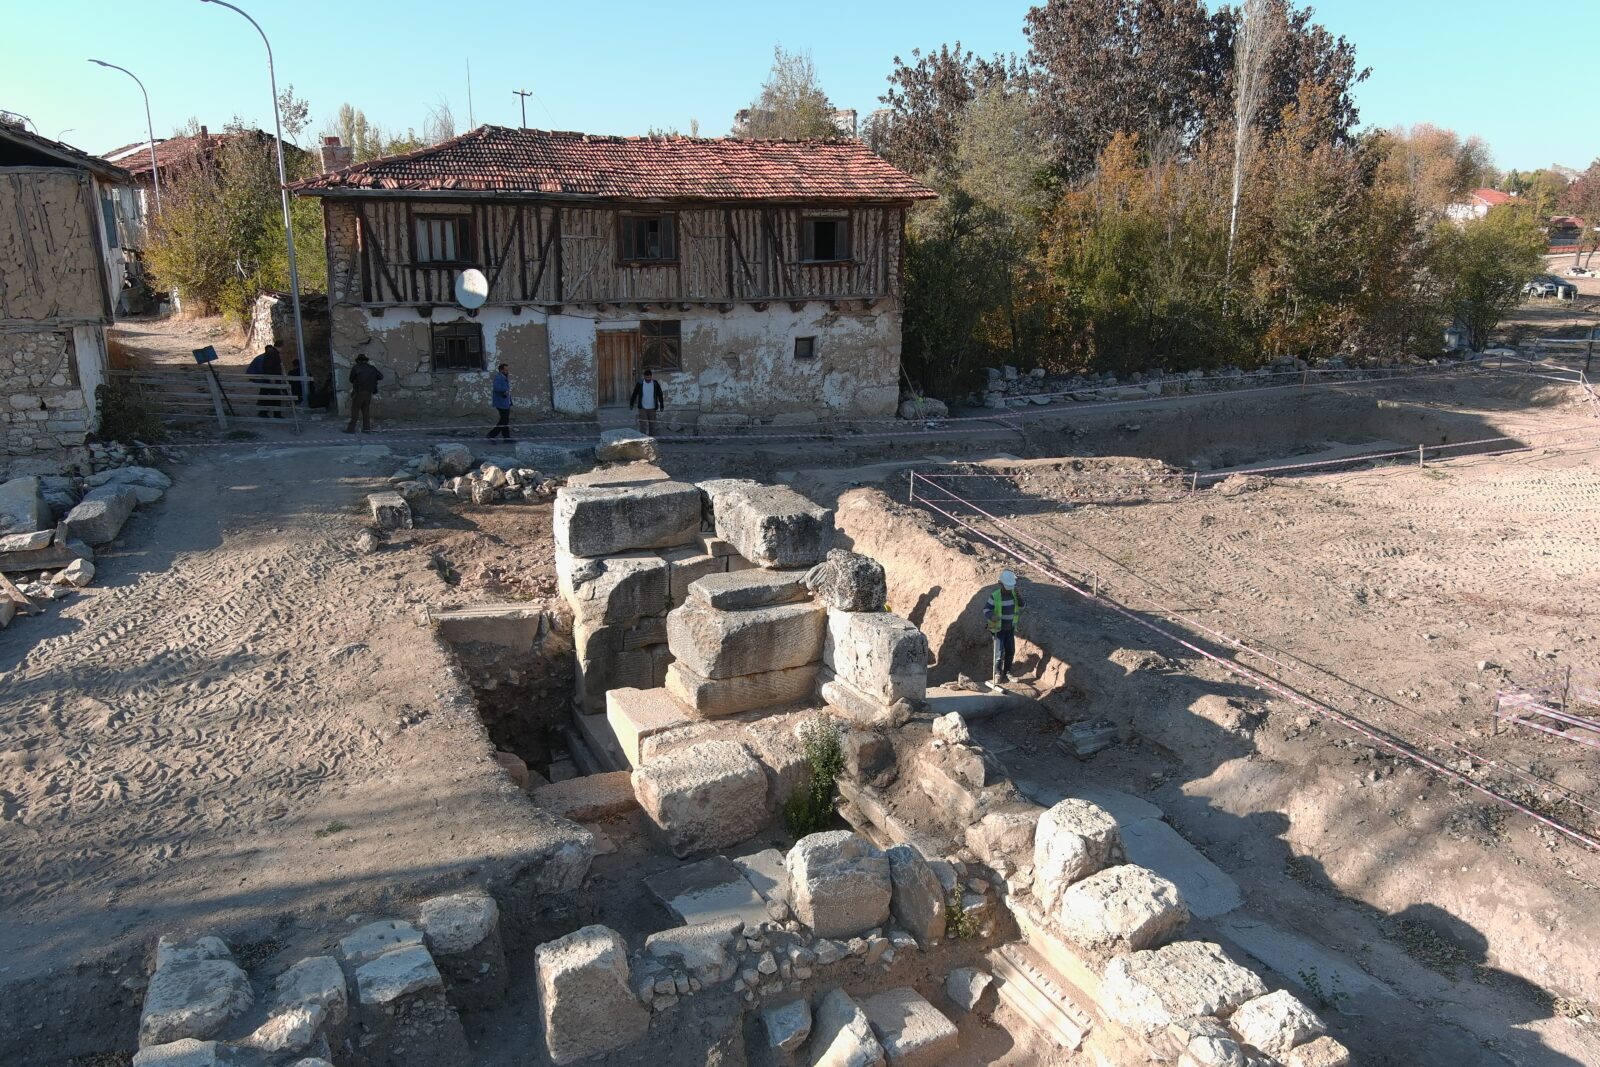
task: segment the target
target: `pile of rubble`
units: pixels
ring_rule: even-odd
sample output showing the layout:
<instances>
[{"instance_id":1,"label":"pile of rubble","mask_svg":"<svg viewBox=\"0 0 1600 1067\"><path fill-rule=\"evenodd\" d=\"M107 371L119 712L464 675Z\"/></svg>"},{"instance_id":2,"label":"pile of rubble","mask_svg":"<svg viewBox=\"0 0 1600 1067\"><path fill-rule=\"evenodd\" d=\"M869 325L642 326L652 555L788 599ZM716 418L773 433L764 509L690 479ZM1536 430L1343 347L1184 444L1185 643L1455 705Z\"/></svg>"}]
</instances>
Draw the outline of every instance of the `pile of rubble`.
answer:
<instances>
[{"instance_id":1,"label":"pile of rubble","mask_svg":"<svg viewBox=\"0 0 1600 1067\"><path fill-rule=\"evenodd\" d=\"M551 500L562 483L560 473L548 474L544 471L567 472L582 469L593 462L593 450L557 444L520 443L512 455L477 457L466 445L453 442L436 445L432 450L412 458L388 479L392 489L409 502L440 492L479 505L518 501L538 503Z\"/></svg>"},{"instance_id":2,"label":"pile of rubble","mask_svg":"<svg viewBox=\"0 0 1600 1067\"><path fill-rule=\"evenodd\" d=\"M1215 370L1165 371L1156 368L1130 374L1123 380L1113 373L1061 376L1051 376L1041 367L1023 373L1011 365L986 368L984 389L967 394L966 401L971 406L1000 408L1057 403L1066 400L1081 402L1120 401L1298 383L1307 364L1295 357L1285 356L1266 366L1248 372L1232 365ZM902 403L902 417L912 418L921 416L905 413L906 405ZM1326 367L1343 370L1342 363L1336 368L1330 360Z\"/></svg>"}]
</instances>

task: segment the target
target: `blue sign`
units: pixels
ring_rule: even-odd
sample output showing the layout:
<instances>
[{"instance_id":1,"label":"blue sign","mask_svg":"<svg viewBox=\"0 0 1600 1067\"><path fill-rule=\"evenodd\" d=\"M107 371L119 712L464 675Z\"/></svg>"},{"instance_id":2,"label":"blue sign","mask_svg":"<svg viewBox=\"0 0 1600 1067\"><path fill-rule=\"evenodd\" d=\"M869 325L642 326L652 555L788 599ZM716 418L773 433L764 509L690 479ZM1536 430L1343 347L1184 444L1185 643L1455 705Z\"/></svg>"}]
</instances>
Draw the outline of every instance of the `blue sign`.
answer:
<instances>
[{"instance_id":1,"label":"blue sign","mask_svg":"<svg viewBox=\"0 0 1600 1067\"><path fill-rule=\"evenodd\" d=\"M213 346L209 345L192 351L196 363L201 365L219 360L218 354Z\"/></svg>"}]
</instances>

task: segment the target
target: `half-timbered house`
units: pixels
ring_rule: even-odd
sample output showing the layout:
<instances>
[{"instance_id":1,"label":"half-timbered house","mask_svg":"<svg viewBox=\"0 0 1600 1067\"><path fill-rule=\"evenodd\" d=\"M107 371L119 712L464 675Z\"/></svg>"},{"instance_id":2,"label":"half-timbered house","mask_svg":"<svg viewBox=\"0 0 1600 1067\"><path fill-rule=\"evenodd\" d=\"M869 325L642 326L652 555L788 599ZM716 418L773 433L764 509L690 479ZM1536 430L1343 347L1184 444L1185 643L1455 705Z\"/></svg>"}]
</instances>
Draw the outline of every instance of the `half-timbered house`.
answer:
<instances>
[{"instance_id":1,"label":"half-timbered house","mask_svg":"<svg viewBox=\"0 0 1600 1067\"><path fill-rule=\"evenodd\" d=\"M439 145L334 171L296 184L295 192L324 199L335 377L362 353L384 371L383 412L405 416L465 414L487 408L493 367L509 363L519 410L587 416L607 408L625 408L636 373L648 366L666 386L670 424L682 427L775 419L879 416L893 413L898 395L904 224L908 206L935 194L854 140L777 141L602 136L485 126ZM488 302L472 312L455 303L455 278L468 267L482 271L489 283Z\"/></svg>"}]
</instances>

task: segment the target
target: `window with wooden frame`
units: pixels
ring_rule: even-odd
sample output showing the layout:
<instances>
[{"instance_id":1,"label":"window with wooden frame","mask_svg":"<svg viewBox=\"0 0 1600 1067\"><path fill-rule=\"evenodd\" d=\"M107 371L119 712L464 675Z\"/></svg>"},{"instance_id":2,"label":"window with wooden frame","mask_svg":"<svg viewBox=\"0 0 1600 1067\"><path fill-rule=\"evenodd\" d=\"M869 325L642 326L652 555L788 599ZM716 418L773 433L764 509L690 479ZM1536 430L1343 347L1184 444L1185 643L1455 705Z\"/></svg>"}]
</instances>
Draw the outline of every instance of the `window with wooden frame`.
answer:
<instances>
[{"instance_id":1,"label":"window with wooden frame","mask_svg":"<svg viewBox=\"0 0 1600 1067\"><path fill-rule=\"evenodd\" d=\"M485 370L482 325L475 322L444 323L431 326L432 368L436 371L480 371Z\"/></svg>"},{"instance_id":2,"label":"window with wooden frame","mask_svg":"<svg viewBox=\"0 0 1600 1067\"><path fill-rule=\"evenodd\" d=\"M469 264L474 262L474 247L472 237L472 216L467 213L449 214L418 214L413 216L413 263L418 264Z\"/></svg>"},{"instance_id":3,"label":"window with wooden frame","mask_svg":"<svg viewBox=\"0 0 1600 1067\"><path fill-rule=\"evenodd\" d=\"M809 361L816 358L816 344L817 338L812 336L794 338L794 359L800 361Z\"/></svg>"},{"instance_id":4,"label":"window with wooden frame","mask_svg":"<svg viewBox=\"0 0 1600 1067\"><path fill-rule=\"evenodd\" d=\"M801 260L807 263L834 263L851 259L850 227L848 217L808 217L802 220L802 237Z\"/></svg>"},{"instance_id":5,"label":"window with wooden frame","mask_svg":"<svg viewBox=\"0 0 1600 1067\"><path fill-rule=\"evenodd\" d=\"M642 353L641 358L643 368L655 370L680 370L682 365L681 324L679 320L641 321L640 328Z\"/></svg>"},{"instance_id":6,"label":"window with wooden frame","mask_svg":"<svg viewBox=\"0 0 1600 1067\"><path fill-rule=\"evenodd\" d=\"M627 214L619 216L619 260L628 263L668 263L677 261L675 230L675 214L664 213L651 215Z\"/></svg>"}]
</instances>

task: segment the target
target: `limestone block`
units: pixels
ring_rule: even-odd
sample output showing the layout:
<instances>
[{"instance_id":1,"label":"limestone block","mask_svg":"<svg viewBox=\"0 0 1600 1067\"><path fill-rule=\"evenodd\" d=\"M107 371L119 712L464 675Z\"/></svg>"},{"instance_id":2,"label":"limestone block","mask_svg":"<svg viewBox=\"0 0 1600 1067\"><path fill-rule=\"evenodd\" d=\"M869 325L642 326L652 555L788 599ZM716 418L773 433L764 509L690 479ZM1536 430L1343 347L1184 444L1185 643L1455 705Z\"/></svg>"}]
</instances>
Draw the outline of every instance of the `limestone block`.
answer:
<instances>
[{"instance_id":1,"label":"limestone block","mask_svg":"<svg viewBox=\"0 0 1600 1067\"><path fill-rule=\"evenodd\" d=\"M1320 1018L1288 990L1280 990L1244 1003L1235 1011L1229 1021L1233 1029L1250 1044L1262 1052L1281 1060L1294 1048L1326 1033L1326 1027Z\"/></svg>"},{"instance_id":2,"label":"limestone block","mask_svg":"<svg viewBox=\"0 0 1600 1067\"><path fill-rule=\"evenodd\" d=\"M382 1067L422 1067L434 1064L466 1062L469 1052L457 1012L447 1002L443 978L427 950L422 945L410 945L389 951L357 967L354 976L366 1061Z\"/></svg>"},{"instance_id":3,"label":"limestone block","mask_svg":"<svg viewBox=\"0 0 1600 1067\"><path fill-rule=\"evenodd\" d=\"M796 729L805 715L774 715L745 725L743 737L767 774L769 806L776 815L782 812L789 799L809 783L810 765Z\"/></svg>"},{"instance_id":4,"label":"limestone block","mask_svg":"<svg viewBox=\"0 0 1600 1067\"><path fill-rule=\"evenodd\" d=\"M627 428L619 428L602 432L594 451L595 458L601 462L618 462L641 461L652 462L658 458L658 448L654 438Z\"/></svg>"},{"instance_id":5,"label":"limestone block","mask_svg":"<svg viewBox=\"0 0 1600 1067\"><path fill-rule=\"evenodd\" d=\"M916 397L903 400L899 403L897 411L900 418L908 420L921 420L943 418L948 415L947 405L938 399Z\"/></svg>"},{"instance_id":6,"label":"limestone block","mask_svg":"<svg viewBox=\"0 0 1600 1067\"><path fill-rule=\"evenodd\" d=\"M204 936L191 939L162 935L158 940L155 956L155 967L159 969L171 963L218 959L231 960L231 952L222 940L214 936Z\"/></svg>"},{"instance_id":7,"label":"limestone block","mask_svg":"<svg viewBox=\"0 0 1600 1067\"><path fill-rule=\"evenodd\" d=\"M775 848L769 848L756 853L734 858L732 862L744 877L766 901L787 904L789 899L788 878L784 854Z\"/></svg>"},{"instance_id":8,"label":"limestone block","mask_svg":"<svg viewBox=\"0 0 1600 1067\"><path fill-rule=\"evenodd\" d=\"M692 485L669 480L639 484L584 486L565 485L556 494L553 519L556 544L561 549L578 557L600 557L645 549L674 547L692 542L700 527L701 509L699 491Z\"/></svg>"},{"instance_id":9,"label":"limestone block","mask_svg":"<svg viewBox=\"0 0 1600 1067\"><path fill-rule=\"evenodd\" d=\"M811 1033L812 1019L809 1002L801 996L779 1003L764 1007L760 1014L763 1029L767 1035L769 1048L780 1057L797 1051Z\"/></svg>"},{"instance_id":10,"label":"limestone block","mask_svg":"<svg viewBox=\"0 0 1600 1067\"><path fill-rule=\"evenodd\" d=\"M914 713L914 707L908 699L887 703L863 693L834 675L831 670L824 668L819 674L819 695L831 707L844 715L854 726L870 729L896 729L908 722Z\"/></svg>"},{"instance_id":11,"label":"limestone block","mask_svg":"<svg viewBox=\"0 0 1600 1067\"><path fill-rule=\"evenodd\" d=\"M708 922L685 925L648 935L645 944L646 953L665 964L677 968L707 987L717 985L730 979L738 971L743 940L744 922L738 918L722 918Z\"/></svg>"},{"instance_id":12,"label":"limestone block","mask_svg":"<svg viewBox=\"0 0 1600 1067\"><path fill-rule=\"evenodd\" d=\"M525 761L513 753L502 751L495 751L492 755L493 759L517 787L526 792L530 786L530 772Z\"/></svg>"},{"instance_id":13,"label":"limestone block","mask_svg":"<svg viewBox=\"0 0 1600 1067\"><path fill-rule=\"evenodd\" d=\"M851 551L836 548L829 551L825 560L811 568L805 576L804 583L822 604L831 609L853 612L881 612L886 610L887 596L886 574L882 565L874 559Z\"/></svg>"},{"instance_id":14,"label":"limestone block","mask_svg":"<svg viewBox=\"0 0 1600 1067\"><path fill-rule=\"evenodd\" d=\"M1335 1039L1323 1035L1290 1051L1284 1059L1285 1067L1350 1067L1352 1060L1348 1049Z\"/></svg>"},{"instance_id":15,"label":"limestone block","mask_svg":"<svg viewBox=\"0 0 1600 1067\"><path fill-rule=\"evenodd\" d=\"M0 537L0 554L33 552L48 548L54 540L55 532L53 528L48 528L31 532L10 534Z\"/></svg>"},{"instance_id":16,"label":"limestone block","mask_svg":"<svg viewBox=\"0 0 1600 1067\"><path fill-rule=\"evenodd\" d=\"M413 944L392 949L371 959L357 967L354 975L358 1001L364 1007L390 1004L408 995L432 989L443 990L443 978L430 954L423 945Z\"/></svg>"},{"instance_id":17,"label":"limestone block","mask_svg":"<svg viewBox=\"0 0 1600 1067\"><path fill-rule=\"evenodd\" d=\"M480 1010L494 1006L502 1000L506 991L507 972L496 901L487 893L475 890L425 900L419 907L418 923L430 951L445 981L449 1000L459 1011Z\"/></svg>"},{"instance_id":18,"label":"limestone block","mask_svg":"<svg viewBox=\"0 0 1600 1067\"><path fill-rule=\"evenodd\" d=\"M1107 868L1071 885L1062 895L1054 917L1065 935L1080 946L1102 952L1122 952L1150 948L1169 939L1184 928L1190 914L1176 885L1145 868L1134 865L1121 865Z\"/></svg>"},{"instance_id":19,"label":"limestone block","mask_svg":"<svg viewBox=\"0 0 1600 1067\"><path fill-rule=\"evenodd\" d=\"M158 469L145 466L128 466L101 471L90 475L85 479L85 483L90 489L111 483L165 490L171 487L172 481L170 477Z\"/></svg>"},{"instance_id":20,"label":"limestone block","mask_svg":"<svg viewBox=\"0 0 1600 1067\"><path fill-rule=\"evenodd\" d=\"M227 1048L214 1041L203 1041L187 1038L173 1042L145 1047L136 1052L132 1059L132 1067L230 1067L240 1061L230 1056Z\"/></svg>"},{"instance_id":21,"label":"limestone block","mask_svg":"<svg viewBox=\"0 0 1600 1067\"><path fill-rule=\"evenodd\" d=\"M630 771L615 771L582 776L559 782L537 786L530 793L530 799L539 807L573 821L587 823L626 814L637 809L637 802L633 793Z\"/></svg>"},{"instance_id":22,"label":"limestone block","mask_svg":"<svg viewBox=\"0 0 1600 1067\"><path fill-rule=\"evenodd\" d=\"M106 543L114 539L136 506L138 500L128 488L108 484L91 491L67 515L64 522L68 536L95 545Z\"/></svg>"},{"instance_id":23,"label":"limestone block","mask_svg":"<svg viewBox=\"0 0 1600 1067\"><path fill-rule=\"evenodd\" d=\"M961 1010L985 1016L991 1014L997 1003L997 992L991 976L986 972L970 967L957 967L947 975L944 987L947 997Z\"/></svg>"},{"instance_id":24,"label":"limestone block","mask_svg":"<svg viewBox=\"0 0 1600 1067\"><path fill-rule=\"evenodd\" d=\"M818 665L812 664L731 678L713 679L702 677L681 660L676 660L667 667L666 689L701 716L715 718L751 710L781 706L807 699L816 690Z\"/></svg>"},{"instance_id":25,"label":"limestone block","mask_svg":"<svg viewBox=\"0 0 1600 1067\"><path fill-rule=\"evenodd\" d=\"M539 945L535 952L539 1004L543 1019L546 1047L553 1062L559 1065L616 1050L646 1037L651 1012L640 1003L628 985L630 977L626 944L618 933L605 926L591 924L559 939Z\"/></svg>"},{"instance_id":26,"label":"limestone block","mask_svg":"<svg viewBox=\"0 0 1600 1067\"><path fill-rule=\"evenodd\" d=\"M769 486L746 480L722 479L700 483L711 505L716 534L733 544L743 558L764 568L808 567L822 560L834 540L833 514L786 486Z\"/></svg>"},{"instance_id":27,"label":"limestone block","mask_svg":"<svg viewBox=\"0 0 1600 1067\"><path fill-rule=\"evenodd\" d=\"M867 1016L860 1006L841 989L835 988L822 998L815 1012L808 1064L812 1067L885 1067L885 1054L875 1035Z\"/></svg>"},{"instance_id":28,"label":"limestone block","mask_svg":"<svg viewBox=\"0 0 1600 1067\"><path fill-rule=\"evenodd\" d=\"M965 839L969 848L992 867L1004 873L1009 873L1030 864L1033 859L1036 827L1044 809L1032 804L1017 804L996 809L985 814L982 819L966 828Z\"/></svg>"},{"instance_id":29,"label":"limestone block","mask_svg":"<svg viewBox=\"0 0 1600 1067\"><path fill-rule=\"evenodd\" d=\"M694 713L666 689L640 689L628 687L610 690L605 697L606 716L619 745L631 767L637 768L645 762L641 750L641 743L645 738L698 721Z\"/></svg>"},{"instance_id":30,"label":"limestone block","mask_svg":"<svg viewBox=\"0 0 1600 1067\"><path fill-rule=\"evenodd\" d=\"M29 533L49 528L51 524L51 512L42 494L40 480L35 476L12 478L0 485L0 534Z\"/></svg>"},{"instance_id":31,"label":"limestone block","mask_svg":"<svg viewBox=\"0 0 1600 1067\"><path fill-rule=\"evenodd\" d=\"M564 475L589 468L595 461L594 448L570 444L523 441L516 444L515 453L518 463L535 468L547 475Z\"/></svg>"},{"instance_id":32,"label":"limestone block","mask_svg":"<svg viewBox=\"0 0 1600 1067\"><path fill-rule=\"evenodd\" d=\"M606 711L606 691L628 687L642 689L654 688L654 658L647 648L632 647L637 645L635 629L627 626L578 623L572 629L577 668L575 698L585 714L600 714Z\"/></svg>"},{"instance_id":33,"label":"limestone block","mask_svg":"<svg viewBox=\"0 0 1600 1067\"><path fill-rule=\"evenodd\" d=\"M934 737L952 744L970 744L972 740L970 732L964 720L958 712L953 711L934 718L930 728Z\"/></svg>"},{"instance_id":34,"label":"limestone block","mask_svg":"<svg viewBox=\"0 0 1600 1067\"><path fill-rule=\"evenodd\" d=\"M952 1058L958 1050L959 1034L955 1025L912 988L903 987L886 991L867 998L863 1004L863 1009L891 1067L938 1067Z\"/></svg>"},{"instance_id":35,"label":"limestone block","mask_svg":"<svg viewBox=\"0 0 1600 1067\"><path fill-rule=\"evenodd\" d=\"M1268 991L1257 974L1230 961L1215 943L1182 940L1158 949L1139 951L1112 958L1105 971L1099 996L1100 1006L1116 1022L1147 1036L1183 1018L1206 1015L1225 1018L1238 1006Z\"/></svg>"},{"instance_id":36,"label":"limestone block","mask_svg":"<svg viewBox=\"0 0 1600 1067\"><path fill-rule=\"evenodd\" d=\"M246 974L230 959L175 959L156 969L147 988L139 1028L140 1047L170 1043L183 1038L205 1039L213 1036L229 1022L249 1009L255 999Z\"/></svg>"},{"instance_id":37,"label":"limestone block","mask_svg":"<svg viewBox=\"0 0 1600 1067\"><path fill-rule=\"evenodd\" d=\"M701 578L713 575L726 573L727 565L726 557L712 555L701 550L697 544L686 547L664 551L661 555L669 566L668 591L668 602L670 607L681 605L689 597L689 587Z\"/></svg>"},{"instance_id":38,"label":"limestone block","mask_svg":"<svg viewBox=\"0 0 1600 1067\"><path fill-rule=\"evenodd\" d=\"M816 662L821 656L825 625L823 611L809 604L786 604L740 611L721 611L693 598L668 614L668 643L674 657L703 678L723 679L797 667Z\"/></svg>"},{"instance_id":39,"label":"limestone block","mask_svg":"<svg viewBox=\"0 0 1600 1067\"><path fill-rule=\"evenodd\" d=\"M665 560L652 553L634 553L596 558L577 557L558 549L556 553L558 591L572 608L575 624L593 626L630 624L643 617L659 615L667 611L669 566Z\"/></svg>"},{"instance_id":40,"label":"limestone block","mask_svg":"<svg viewBox=\"0 0 1600 1067\"><path fill-rule=\"evenodd\" d=\"M790 882L790 903L796 917L818 937L833 938L850 937L882 924L889 918L892 888L890 861L883 852L863 837L847 831L830 831L812 834L800 839L787 854L786 865Z\"/></svg>"},{"instance_id":41,"label":"limestone block","mask_svg":"<svg viewBox=\"0 0 1600 1067\"><path fill-rule=\"evenodd\" d=\"M423 944L422 933L412 924L402 920L380 920L363 926L339 941L339 955L355 968L396 948L419 946Z\"/></svg>"},{"instance_id":42,"label":"limestone block","mask_svg":"<svg viewBox=\"0 0 1600 1067\"><path fill-rule=\"evenodd\" d=\"M730 741L713 740L691 745L646 762L633 772L634 792L645 812L664 835L674 854L682 857L698 851L723 848L745 840L759 832L768 822L767 775L745 745Z\"/></svg>"},{"instance_id":43,"label":"limestone block","mask_svg":"<svg viewBox=\"0 0 1600 1067\"><path fill-rule=\"evenodd\" d=\"M908 620L887 612L852 612L829 609L827 613L827 638L823 652L823 660L837 678L865 695L886 705L900 700L921 701L926 693L928 646L926 637Z\"/></svg>"},{"instance_id":44,"label":"limestone block","mask_svg":"<svg viewBox=\"0 0 1600 1067\"><path fill-rule=\"evenodd\" d=\"M408 529L413 527L412 512L405 496L395 491L368 494L367 500L372 518L381 529Z\"/></svg>"},{"instance_id":45,"label":"limestone block","mask_svg":"<svg viewBox=\"0 0 1600 1067\"><path fill-rule=\"evenodd\" d=\"M920 852L913 845L902 843L888 849L886 855L889 863L892 891L890 908L896 922L926 947L942 941L945 935L947 906L946 895L935 872Z\"/></svg>"},{"instance_id":46,"label":"limestone block","mask_svg":"<svg viewBox=\"0 0 1600 1067\"><path fill-rule=\"evenodd\" d=\"M269 1053L306 1053L339 1043L349 1012L348 994L345 976L337 961L332 956L319 956L300 960L277 978L268 1019L240 1044Z\"/></svg>"},{"instance_id":47,"label":"limestone block","mask_svg":"<svg viewBox=\"0 0 1600 1067\"><path fill-rule=\"evenodd\" d=\"M845 776L859 783L881 788L892 783L896 775L896 754L892 742L882 733L872 730L851 729L844 732L841 744Z\"/></svg>"},{"instance_id":48,"label":"limestone block","mask_svg":"<svg viewBox=\"0 0 1600 1067\"><path fill-rule=\"evenodd\" d=\"M434 446L433 455L436 462L436 472L442 477L456 477L464 475L475 466L476 460L471 450L464 445L453 443L442 443Z\"/></svg>"},{"instance_id":49,"label":"limestone block","mask_svg":"<svg viewBox=\"0 0 1600 1067\"><path fill-rule=\"evenodd\" d=\"M711 607L726 610L741 610L804 601L811 598L799 572L751 569L708 575L692 583L688 588L689 595Z\"/></svg>"},{"instance_id":50,"label":"limestone block","mask_svg":"<svg viewBox=\"0 0 1600 1067\"><path fill-rule=\"evenodd\" d=\"M1033 891L1048 914L1055 911L1062 895L1071 884L1111 864L1121 855L1121 839L1116 820L1100 806L1075 798L1068 798L1056 804L1039 817L1036 829L1033 853L1034 879Z\"/></svg>"}]
</instances>

